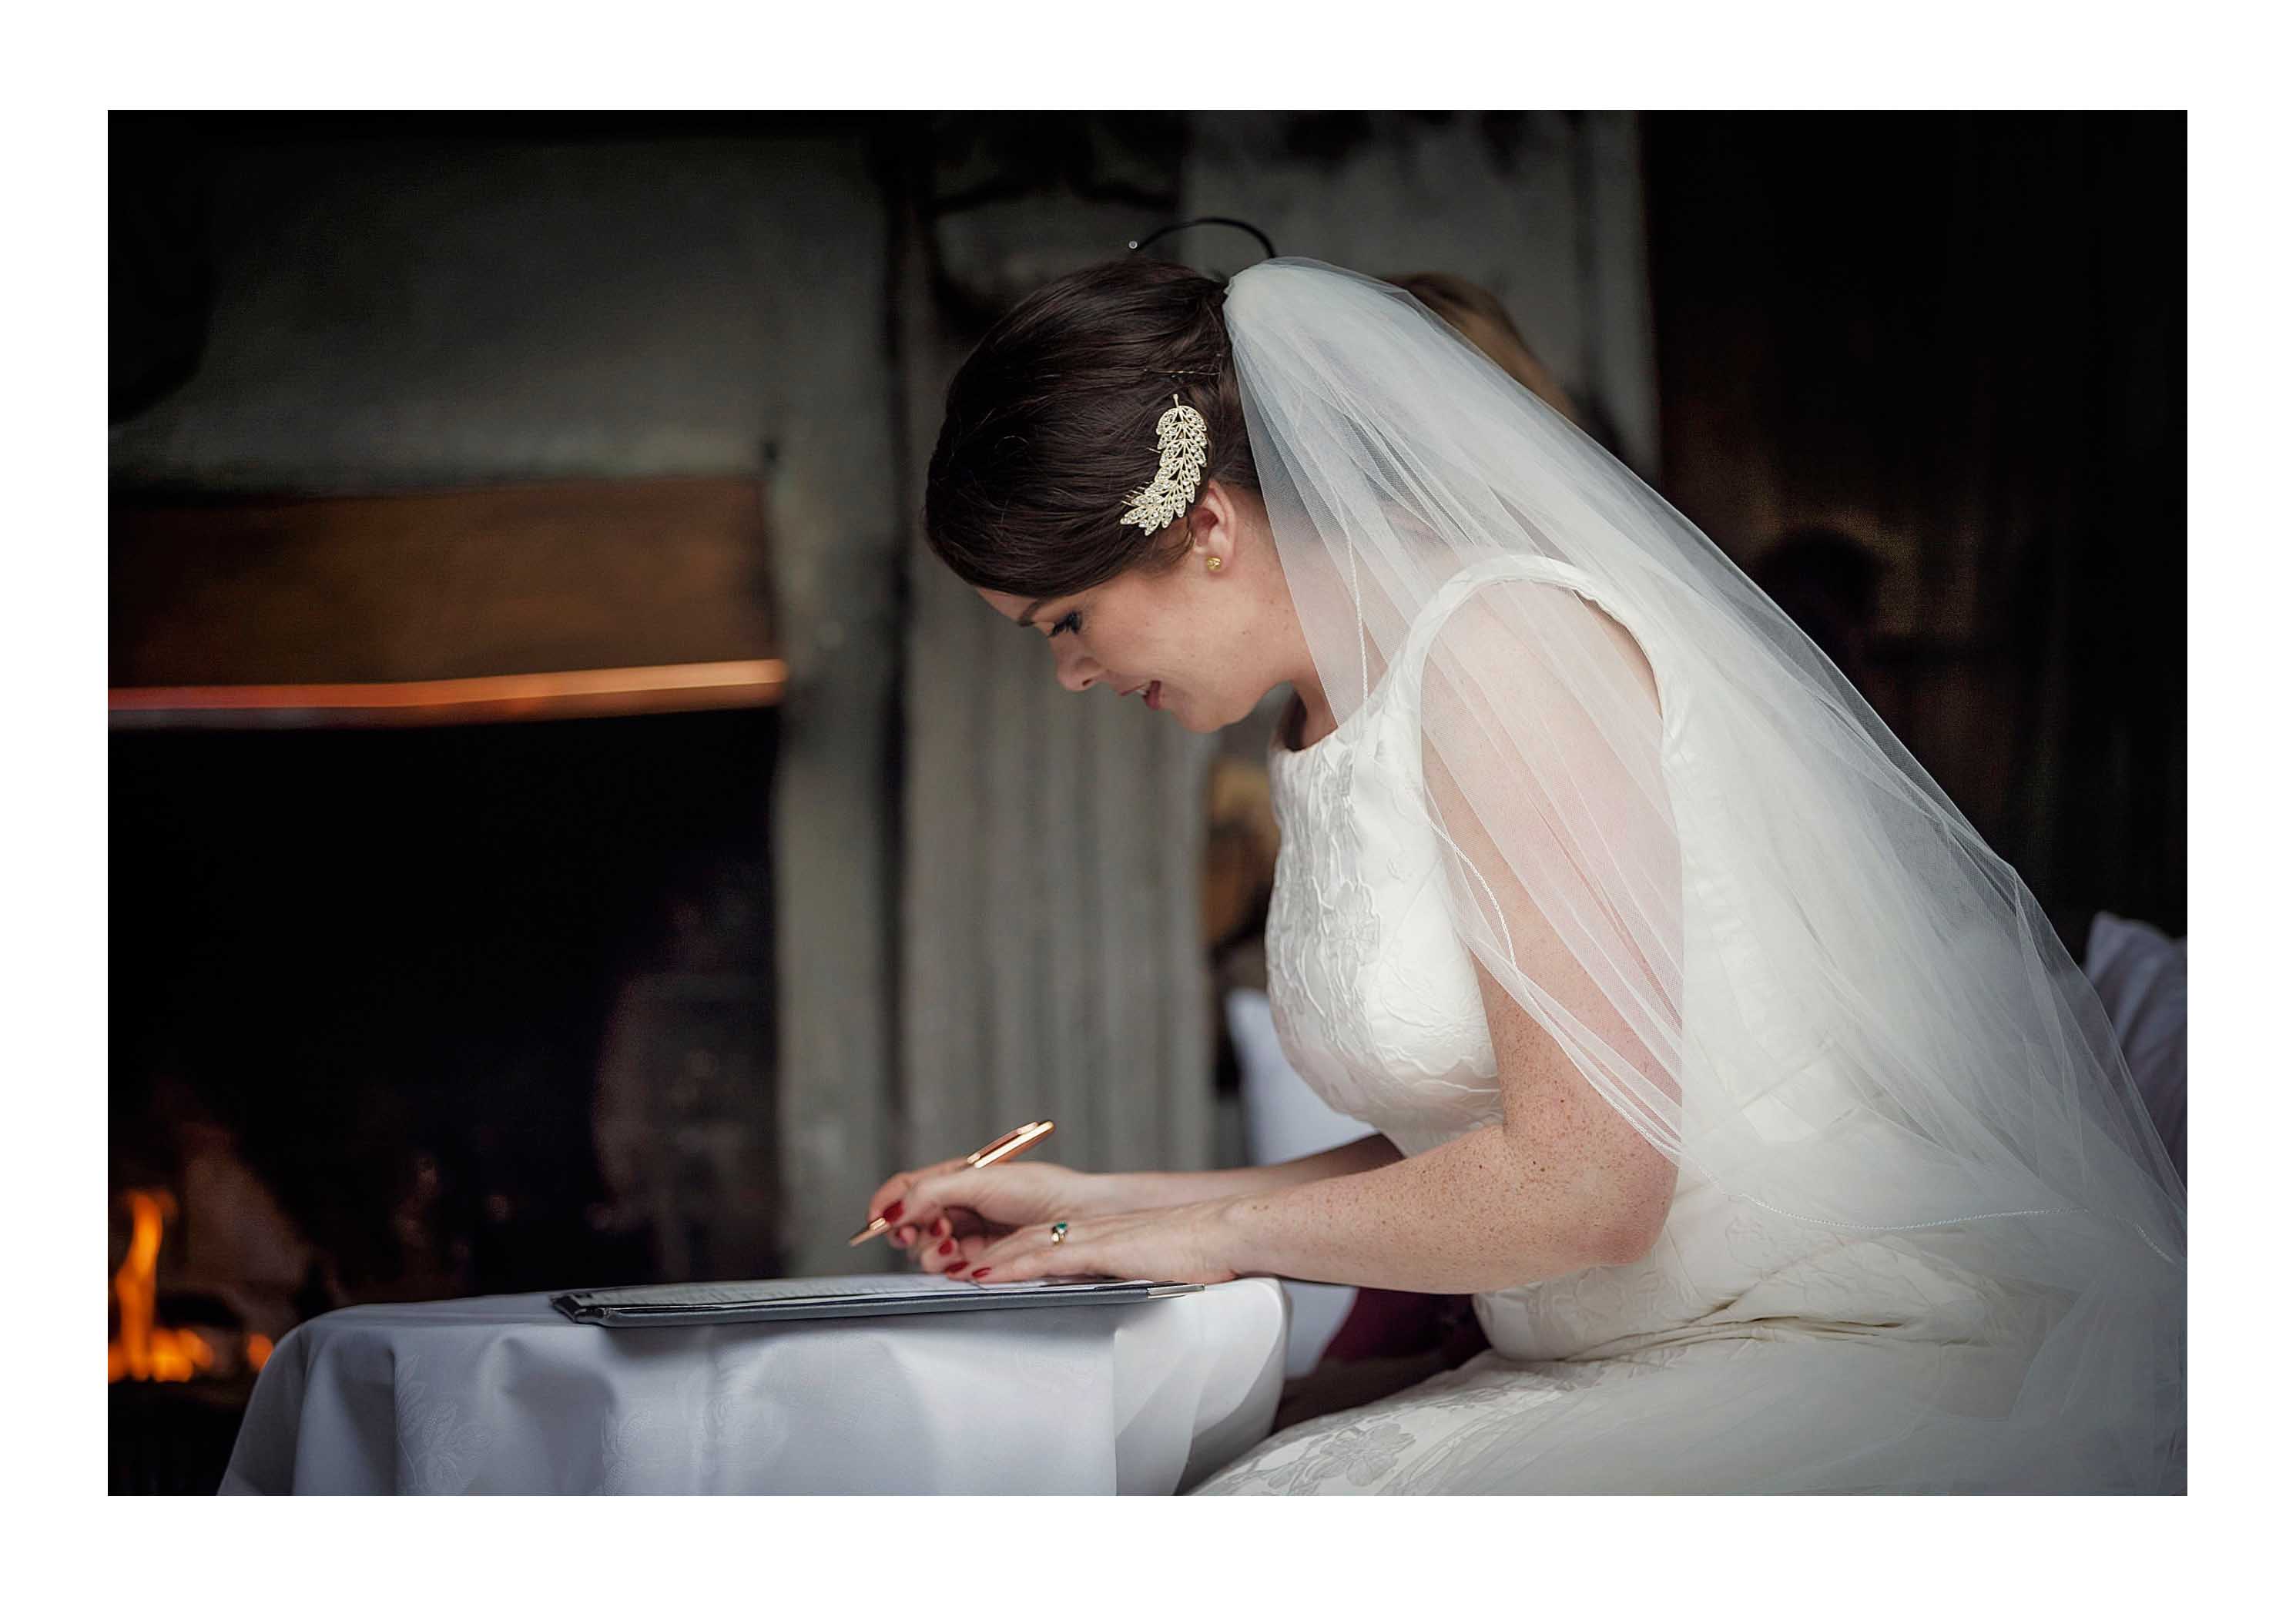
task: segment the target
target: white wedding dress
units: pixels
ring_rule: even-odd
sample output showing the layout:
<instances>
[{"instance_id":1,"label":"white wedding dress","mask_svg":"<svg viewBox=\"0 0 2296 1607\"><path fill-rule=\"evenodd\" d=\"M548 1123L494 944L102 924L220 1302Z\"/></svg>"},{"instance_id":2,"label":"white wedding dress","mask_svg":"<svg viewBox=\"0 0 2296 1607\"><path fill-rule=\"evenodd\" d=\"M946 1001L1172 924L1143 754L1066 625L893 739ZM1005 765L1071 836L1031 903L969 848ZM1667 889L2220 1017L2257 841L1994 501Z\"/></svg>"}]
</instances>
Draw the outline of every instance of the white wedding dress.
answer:
<instances>
[{"instance_id":1,"label":"white wedding dress","mask_svg":"<svg viewBox=\"0 0 2296 1607\"><path fill-rule=\"evenodd\" d=\"M1195 1494L1669 1493L1954 1488L1924 1481L1924 1467L1952 1465L1952 1422L1940 1422L1940 1398L1980 1424L2012 1400L2053 1316L2045 1300L1989 1276L1965 1226L1892 1233L1841 1232L1732 1199L1685 1165L1659 1244L1646 1259L1476 1297L1492 1349L1464 1365L1373 1405L1294 1425L1199 1486ZM1640 637L1660 687L1662 769L1682 857L1684 1045L1742 1055L1753 1049L1824 1067L1828 1045L1790 1016L1733 887L1739 851L1722 816L1702 809L1701 767L1734 762L1701 740L1697 688L1671 675L1662 644L1582 571L1545 556L1505 555L1471 566L1443 585L1412 627L1405 651L1338 730L1299 751L1279 733L1268 759L1282 841L1267 931L1271 1006L1287 1057L1334 1109L1378 1127L1408 1156L1501 1119L1496 1063L1471 957L1447 912L1438 843L1410 800L1420 787L1419 685L1432 633L1472 590L1497 579L1531 579L1578 591ZM1845 1068L1841 1119L1807 1138L1881 1168L1891 1164L1891 1127L1850 1093ZM1806 1121L1806 1103L1777 1121Z\"/></svg>"}]
</instances>

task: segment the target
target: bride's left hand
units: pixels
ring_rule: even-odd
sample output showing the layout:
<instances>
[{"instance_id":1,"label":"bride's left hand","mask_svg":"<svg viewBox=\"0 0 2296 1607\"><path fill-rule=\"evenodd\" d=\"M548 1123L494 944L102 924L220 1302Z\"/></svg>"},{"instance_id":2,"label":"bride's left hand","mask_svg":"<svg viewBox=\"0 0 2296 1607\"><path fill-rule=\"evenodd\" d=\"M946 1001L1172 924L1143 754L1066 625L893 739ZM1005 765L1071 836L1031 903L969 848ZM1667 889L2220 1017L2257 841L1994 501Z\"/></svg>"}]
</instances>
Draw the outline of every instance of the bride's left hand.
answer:
<instances>
[{"instance_id":1,"label":"bride's left hand","mask_svg":"<svg viewBox=\"0 0 2296 1607\"><path fill-rule=\"evenodd\" d=\"M1032 1224L988 1245L959 1281L993 1284L1078 1274L1211 1284L1239 1276L1218 1200L1070 1221L1065 1240L1054 1242L1050 1223Z\"/></svg>"}]
</instances>

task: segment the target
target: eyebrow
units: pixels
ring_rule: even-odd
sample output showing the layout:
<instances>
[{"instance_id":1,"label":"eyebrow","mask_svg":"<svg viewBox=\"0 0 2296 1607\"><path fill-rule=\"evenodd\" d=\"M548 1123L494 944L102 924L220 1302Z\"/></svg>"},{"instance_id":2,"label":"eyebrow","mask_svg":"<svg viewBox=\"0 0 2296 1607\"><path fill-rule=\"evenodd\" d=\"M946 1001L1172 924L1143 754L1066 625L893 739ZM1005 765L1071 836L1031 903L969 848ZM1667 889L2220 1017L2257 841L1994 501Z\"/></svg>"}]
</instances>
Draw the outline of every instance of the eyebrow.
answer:
<instances>
[{"instance_id":1,"label":"eyebrow","mask_svg":"<svg viewBox=\"0 0 2296 1607\"><path fill-rule=\"evenodd\" d=\"M1014 622L1018 626L1025 628L1031 626L1039 610L1046 607L1050 599L1042 599L1030 604Z\"/></svg>"}]
</instances>

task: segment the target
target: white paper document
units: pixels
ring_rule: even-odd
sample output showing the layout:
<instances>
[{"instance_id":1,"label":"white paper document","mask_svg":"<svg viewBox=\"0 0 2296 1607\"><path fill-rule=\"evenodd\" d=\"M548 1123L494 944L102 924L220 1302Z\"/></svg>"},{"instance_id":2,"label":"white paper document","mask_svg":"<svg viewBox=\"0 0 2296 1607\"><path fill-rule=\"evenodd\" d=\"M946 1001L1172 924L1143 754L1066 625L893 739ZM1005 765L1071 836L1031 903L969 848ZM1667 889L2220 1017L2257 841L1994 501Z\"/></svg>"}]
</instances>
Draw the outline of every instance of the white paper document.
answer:
<instances>
[{"instance_id":1,"label":"white paper document","mask_svg":"<svg viewBox=\"0 0 2296 1607\"><path fill-rule=\"evenodd\" d=\"M1146 1280L1029 1280L990 1285L957 1282L941 1274L911 1273L755 1280L717 1283L683 1283L585 1291L587 1300L602 1305L705 1306L880 1295L962 1299L988 1292L1083 1287L1108 1288L1150 1285Z\"/></svg>"},{"instance_id":2,"label":"white paper document","mask_svg":"<svg viewBox=\"0 0 2296 1607\"><path fill-rule=\"evenodd\" d=\"M552 1306L570 1320L612 1327L883 1316L979 1310L1115 1304L1196 1292L1201 1285L1152 1281L1065 1277L991 1284L956 1282L939 1274L910 1273L638 1286L572 1291L554 1296Z\"/></svg>"}]
</instances>

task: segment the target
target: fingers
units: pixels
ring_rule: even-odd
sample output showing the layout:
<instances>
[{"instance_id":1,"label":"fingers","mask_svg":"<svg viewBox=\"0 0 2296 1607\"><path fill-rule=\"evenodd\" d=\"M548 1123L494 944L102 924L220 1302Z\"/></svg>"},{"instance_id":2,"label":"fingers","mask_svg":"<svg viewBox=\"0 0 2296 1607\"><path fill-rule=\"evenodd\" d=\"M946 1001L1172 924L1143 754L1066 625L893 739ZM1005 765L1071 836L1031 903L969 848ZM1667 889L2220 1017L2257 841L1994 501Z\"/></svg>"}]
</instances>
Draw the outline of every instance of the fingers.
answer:
<instances>
[{"instance_id":1,"label":"fingers","mask_svg":"<svg viewBox=\"0 0 2296 1607\"><path fill-rule=\"evenodd\" d=\"M940 1270L947 1261L953 1259L954 1242L958 1230L948 1213L927 1212L912 1202L906 1215L910 1220L890 1236L922 1270Z\"/></svg>"},{"instance_id":2,"label":"fingers","mask_svg":"<svg viewBox=\"0 0 2296 1607\"><path fill-rule=\"evenodd\" d=\"M1043 1168L1021 1167L970 1168L960 1159L896 1176L881 1187L871 1209L893 1223L887 1239L922 1270L967 1276L991 1246L1015 1234L1011 1225L1051 1208L1042 1195Z\"/></svg>"},{"instance_id":3,"label":"fingers","mask_svg":"<svg viewBox=\"0 0 2296 1607\"><path fill-rule=\"evenodd\" d=\"M1000 1235L995 1233L968 1232L945 1217L938 1217L922 1226L912 1258L921 1270L961 1277L980 1263L982 1251Z\"/></svg>"},{"instance_id":4,"label":"fingers","mask_svg":"<svg viewBox=\"0 0 2296 1607\"><path fill-rule=\"evenodd\" d=\"M901 1220L921 1223L962 1214L977 1220L985 1214L987 1201L1000 1189L1010 1189L1011 1178L993 1176L996 1168L982 1169L966 1167L961 1161L949 1168L921 1177L900 1200L906 1212Z\"/></svg>"},{"instance_id":5,"label":"fingers","mask_svg":"<svg viewBox=\"0 0 2296 1607\"><path fill-rule=\"evenodd\" d=\"M985 1259L988 1250L999 1235L992 1233L980 1232L956 1236L956 1253L944 1270L953 1275L970 1276L973 1270L987 1264Z\"/></svg>"},{"instance_id":6,"label":"fingers","mask_svg":"<svg viewBox=\"0 0 2296 1607\"><path fill-rule=\"evenodd\" d=\"M1074 1229L1064 1242L1054 1241L1050 1224L1041 1224L1021 1229L981 1246L969 1277L982 1283L1001 1283L1093 1271L1088 1249L1078 1243Z\"/></svg>"},{"instance_id":7,"label":"fingers","mask_svg":"<svg viewBox=\"0 0 2296 1607\"><path fill-rule=\"evenodd\" d=\"M873 1221L887 1213L890 1208L901 1200L919 1174L904 1172L896 1174L883 1182L871 1196L865 1209L865 1221Z\"/></svg>"},{"instance_id":8,"label":"fingers","mask_svg":"<svg viewBox=\"0 0 2296 1607\"><path fill-rule=\"evenodd\" d=\"M969 1267L972 1259L960 1246L948 1218L942 1217L921 1226L922 1229L916 1259L921 1270L939 1273L962 1272Z\"/></svg>"},{"instance_id":9,"label":"fingers","mask_svg":"<svg viewBox=\"0 0 2296 1607\"><path fill-rule=\"evenodd\" d=\"M1086 1273L1094 1270L1082 1252L1066 1246L1055 1246L1007 1255L1003 1260L988 1259L965 1275L981 1284L995 1284ZM993 1250L983 1253L994 1257Z\"/></svg>"},{"instance_id":10,"label":"fingers","mask_svg":"<svg viewBox=\"0 0 2296 1607\"><path fill-rule=\"evenodd\" d=\"M922 1270L960 1275L977 1264L982 1251L1004 1234L1004 1229L990 1230L969 1212L953 1211L918 1224L912 1258Z\"/></svg>"},{"instance_id":11,"label":"fingers","mask_svg":"<svg viewBox=\"0 0 2296 1607\"><path fill-rule=\"evenodd\" d=\"M874 1220L877 1217L889 1214L889 1208L903 1200L920 1182L964 1167L964 1158L955 1158L930 1166L898 1173L880 1185L868 1201L865 1221ZM894 1216L892 1219L898 1223L901 1217Z\"/></svg>"}]
</instances>

